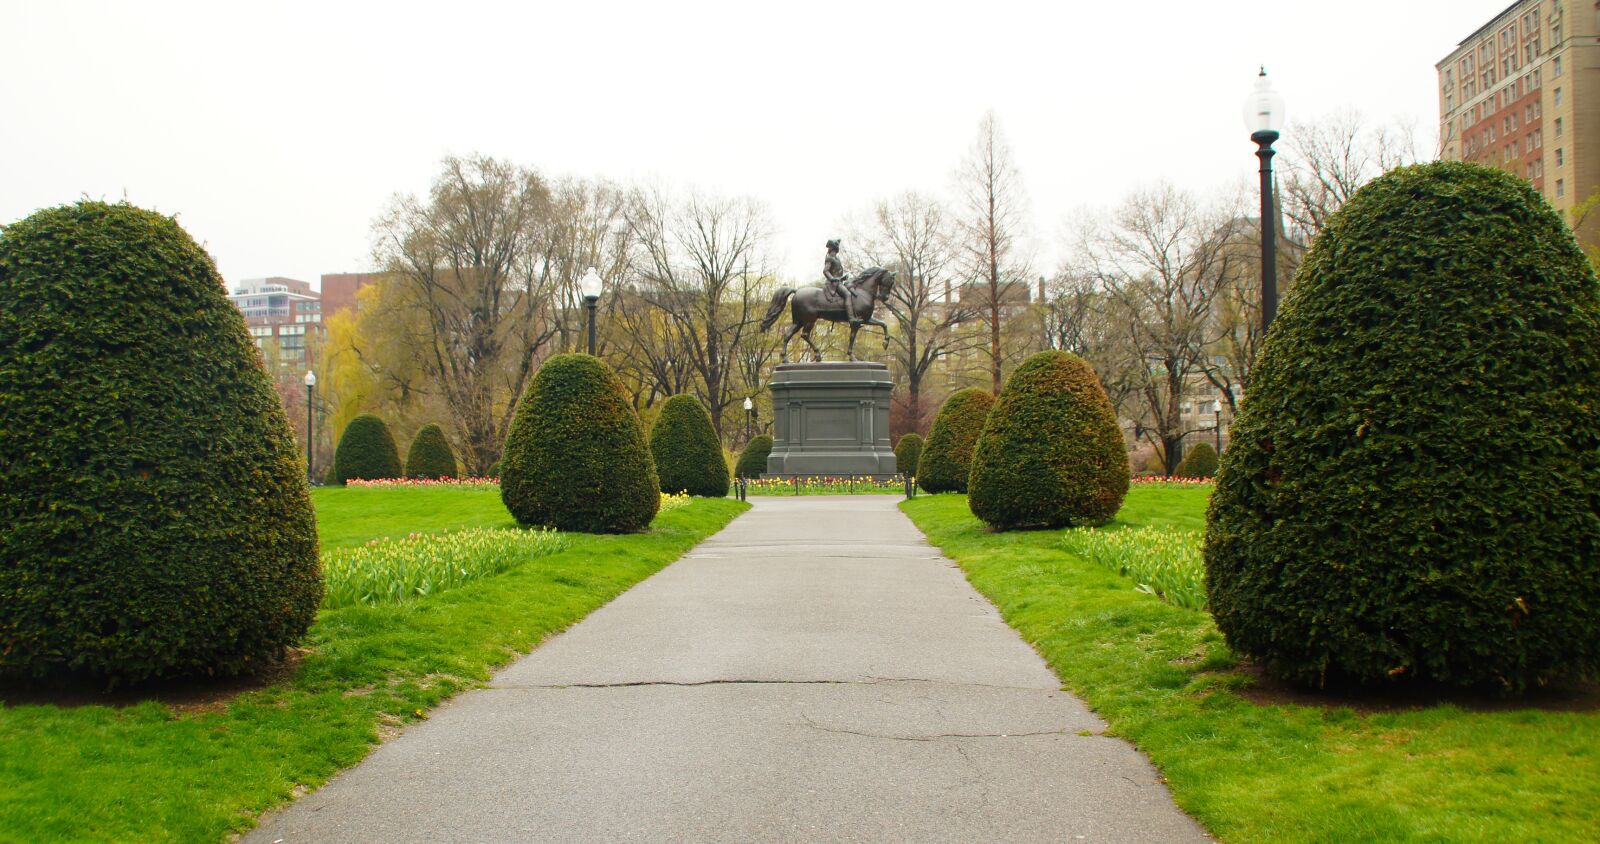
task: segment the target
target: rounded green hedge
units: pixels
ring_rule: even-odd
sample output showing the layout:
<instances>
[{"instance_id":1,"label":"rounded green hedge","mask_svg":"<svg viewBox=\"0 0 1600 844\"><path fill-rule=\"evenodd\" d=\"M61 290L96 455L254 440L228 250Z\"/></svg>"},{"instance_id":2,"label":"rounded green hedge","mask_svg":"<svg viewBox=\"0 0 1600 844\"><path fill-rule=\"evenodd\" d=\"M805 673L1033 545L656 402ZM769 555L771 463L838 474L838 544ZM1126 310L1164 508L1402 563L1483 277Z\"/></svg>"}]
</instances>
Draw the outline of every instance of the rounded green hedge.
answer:
<instances>
[{"instance_id":1,"label":"rounded green hedge","mask_svg":"<svg viewBox=\"0 0 1600 844\"><path fill-rule=\"evenodd\" d=\"M941 408L935 419L923 448L916 471L919 487L930 493L952 492L963 493L967 491L973 448L994 403L994 396L979 388L967 388L952 394Z\"/></svg>"},{"instance_id":2,"label":"rounded green hedge","mask_svg":"<svg viewBox=\"0 0 1600 844\"><path fill-rule=\"evenodd\" d=\"M74 674L131 682L166 676L239 674L273 663L305 634L321 601L322 587L314 517L303 462L276 391L210 257L173 219L125 204L84 202L38 212L0 231L0 677L29 678Z\"/></svg>"},{"instance_id":3,"label":"rounded green hedge","mask_svg":"<svg viewBox=\"0 0 1600 844\"><path fill-rule=\"evenodd\" d=\"M650 447L654 459L661 491L672 494L686 492L690 495L708 497L726 497L731 480L721 445L704 405L694 395L674 395L666 400L651 430Z\"/></svg>"},{"instance_id":4,"label":"rounded green hedge","mask_svg":"<svg viewBox=\"0 0 1600 844\"><path fill-rule=\"evenodd\" d=\"M920 434L912 431L903 435L894 448L897 469L902 473L911 476L915 476L923 449L924 441Z\"/></svg>"},{"instance_id":5,"label":"rounded green hedge","mask_svg":"<svg viewBox=\"0 0 1600 844\"><path fill-rule=\"evenodd\" d=\"M653 461L641 425L615 373L597 358L582 354L561 354L546 361L519 403L500 463L501 496L508 509L520 523L582 532L612 533L636 531L647 527L660 506L660 491Z\"/></svg>"},{"instance_id":6,"label":"rounded green hedge","mask_svg":"<svg viewBox=\"0 0 1600 844\"><path fill-rule=\"evenodd\" d=\"M419 430L409 447L405 467L405 475L410 478L431 479L457 477L457 461L441 427L436 424L428 424Z\"/></svg>"},{"instance_id":7,"label":"rounded green hedge","mask_svg":"<svg viewBox=\"0 0 1600 844\"><path fill-rule=\"evenodd\" d=\"M396 444L387 426L378 416L369 413L357 416L345 428L336 447L334 460L335 476L340 485L352 480L399 479L403 474Z\"/></svg>"},{"instance_id":8,"label":"rounded green hedge","mask_svg":"<svg viewBox=\"0 0 1600 844\"><path fill-rule=\"evenodd\" d=\"M1600 286L1568 228L1528 183L1496 170L1456 162L1401 168L1366 185L1341 209L1314 244L1260 353L1209 507L1204 556L1211 609L1229 644L1283 677L1306 684L1410 680L1517 691L1559 676L1594 677L1600 670L1600 357Z\"/></svg>"},{"instance_id":9,"label":"rounded green hedge","mask_svg":"<svg viewBox=\"0 0 1600 844\"><path fill-rule=\"evenodd\" d=\"M758 435L749 442L741 453L737 462L736 475L745 478L760 478L766 471L769 456L774 444L773 437L766 435Z\"/></svg>"},{"instance_id":10,"label":"rounded green hedge","mask_svg":"<svg viewBox=\"0 0 1600 844\"><path fill-rule=\"evenodd\" d=\"M1218 468L1218 456L1216 450L1210 443L1202 441L1193 445L1176 468L1175 474L1179 477L1188 478L1210 478L1216 475Z\"/></svg>"},{"instance_id":11,"label":"rounded green hedge","mask_svg":"<svg viewBox=\"0 0 1600 844\"><path fill-rule=\"evenodd\" d=\"M1098 525L1110 520L1119 509L1130 485L1130 470L1123 436L1113 407L1092 368L1079 357L1060 351L1045 351L1030 357L1010 376L995 403L973 451L968 506L980 519L999 529L1052 528L1070 525Z\"/></svg>"}]
</instances>

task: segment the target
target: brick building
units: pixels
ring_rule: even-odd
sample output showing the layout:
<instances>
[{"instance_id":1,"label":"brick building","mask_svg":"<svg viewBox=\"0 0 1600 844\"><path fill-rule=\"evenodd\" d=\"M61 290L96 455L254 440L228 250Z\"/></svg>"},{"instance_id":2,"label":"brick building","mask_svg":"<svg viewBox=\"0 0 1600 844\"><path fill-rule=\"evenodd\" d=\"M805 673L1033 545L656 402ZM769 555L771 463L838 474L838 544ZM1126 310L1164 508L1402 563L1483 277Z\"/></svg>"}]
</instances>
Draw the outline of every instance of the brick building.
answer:
<instances>
[{"instance_id":1,"label":"brick building","mask_svg":"<svg viewBox=\"0 0 1600 844\"><path fill-rule=\"evenodd\" d=\"M324 332L321 296L308 282L281 277L242 280L230 291L229 298L245 317L250 333L258 347L266 351L269 364L285 370L304 371L312 366L311 352Z\"/></svg>"}]
</instances>

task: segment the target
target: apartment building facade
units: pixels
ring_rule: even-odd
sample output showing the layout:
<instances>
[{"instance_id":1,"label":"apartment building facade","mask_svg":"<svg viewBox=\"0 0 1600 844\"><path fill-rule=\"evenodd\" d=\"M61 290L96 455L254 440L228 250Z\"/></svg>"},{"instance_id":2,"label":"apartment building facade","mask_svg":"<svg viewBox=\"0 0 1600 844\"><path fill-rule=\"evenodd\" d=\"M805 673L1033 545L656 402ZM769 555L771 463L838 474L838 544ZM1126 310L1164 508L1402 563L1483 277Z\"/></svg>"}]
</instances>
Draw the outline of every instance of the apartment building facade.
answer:
<instances>
[{"instance_id":1,"label":"apartment building facade","mask_svg":"<svg viewBox=\"0 0 1600 844\"><path fill-rule=\"evenodd\" d=\"M1600 191L1600 0L1518 0L1479 28L1436 65L1439 80L1441 153L1444 159L1468 161L1498 167L1530 180L1557 210L1570 215L1575 207ZM1600 247L1600 213L1590 214L1578 231L1581 242Z\"/></svg>"},{"instance_id":2,"label":"apartment building facade","mask_svg":"<svg viewBox=\"0 0 1600 844\"><path fill-rule=\"evenodd\" d=\"M230 290L229 298L245 317L250 334L258 347L268 353L269 364L284 370L304 371L312 366L311 352L324 332L321 296L308 282L282 277L269 277L241 281Z\"/></svg>"}]
</instances>

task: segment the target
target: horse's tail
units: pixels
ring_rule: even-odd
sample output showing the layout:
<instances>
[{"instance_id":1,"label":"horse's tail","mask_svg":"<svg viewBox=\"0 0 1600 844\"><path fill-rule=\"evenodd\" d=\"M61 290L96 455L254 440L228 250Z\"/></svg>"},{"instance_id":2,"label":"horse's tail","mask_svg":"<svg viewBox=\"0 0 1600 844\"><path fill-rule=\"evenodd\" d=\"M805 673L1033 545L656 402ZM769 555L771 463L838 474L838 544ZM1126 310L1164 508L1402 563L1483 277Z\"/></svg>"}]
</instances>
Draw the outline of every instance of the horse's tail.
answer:
<instances>
[{"instance_id":1,"label":"horse's tail","mask_svg":"<svg viewBox=\"0 0 1600 844\"><path fill-rule=\"evenodd\" d=\"M793 288L784 287L777 290L772 300L769 308L760 325L760 330L765 331L771 328L781 315L785 304L791 295L795 292Z\"/></svg>"}]
</instances>

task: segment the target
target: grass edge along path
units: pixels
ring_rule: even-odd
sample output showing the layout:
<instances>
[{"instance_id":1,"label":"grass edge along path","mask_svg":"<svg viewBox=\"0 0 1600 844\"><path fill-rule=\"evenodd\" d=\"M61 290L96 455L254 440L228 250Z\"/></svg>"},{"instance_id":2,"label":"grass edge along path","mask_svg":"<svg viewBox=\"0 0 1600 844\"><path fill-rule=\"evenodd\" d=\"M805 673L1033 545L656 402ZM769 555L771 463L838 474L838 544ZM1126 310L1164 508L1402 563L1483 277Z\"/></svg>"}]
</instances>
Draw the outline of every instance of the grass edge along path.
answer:
<instances>
[{"instance_id":1,"label":"grass edge along path","mask_svg":"<svg viewBox=\"0 0 1600 844\"><path fill-rule=\"evenodd\" d=\"M239 696L217 711L180 712L151 700L128 707L21 705L0 708L0 841L88 840L215 841L253 826L257 817L362 760L377 744L455 693L482 685L492 673L672 562L749 507L733 500L698 499L660 515L646 533L618 536L570 534L571 548L448 591L401 604L349 607L322 612L310 633L306 655L291 680Z\"/></svg>"},{"instance_id":2,"label":"grass edge along path","mask_svg":"<svg viewBox=\"0 0 1600 844\"><path fill-rule=\"evenodd\" d=\"M1133 741L1163 772L1178 804L1224 841L1591 841L1600 825L1600 714L1509 707L1502 711L1468 711L1449 705L1361 714L1342 706L1264 705L1250 702L1234 691L1248 684L1207 613L1181 608L1137 592L1130 580L1071 554L1062 545L1062 531L990 533L971 515L963 495L923 496L900 505L931 542L962 567L970 583L998 607L1004 618L1042 655L1068 687L1110 724L1112 733ZM1203 518L1203 496L1185 504L1182 490L1134 488L1116 524L1192 527Z\"/></svg>"}]
</instances>

